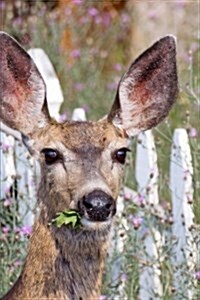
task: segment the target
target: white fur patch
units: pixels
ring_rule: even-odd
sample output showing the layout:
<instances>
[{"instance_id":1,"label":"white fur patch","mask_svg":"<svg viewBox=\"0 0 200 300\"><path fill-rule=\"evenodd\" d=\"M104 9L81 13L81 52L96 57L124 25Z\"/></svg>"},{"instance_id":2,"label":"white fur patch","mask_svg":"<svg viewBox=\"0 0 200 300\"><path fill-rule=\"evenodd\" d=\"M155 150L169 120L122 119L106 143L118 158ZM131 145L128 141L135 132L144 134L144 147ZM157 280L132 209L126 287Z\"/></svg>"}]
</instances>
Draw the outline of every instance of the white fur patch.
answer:
<instances>
[{"instance_id":1,"label":"white fur patch","mask_svg":"<svg viewBox=\"0 0 200 300\"><path fill-rule=\"evenodd\" d=\"M107 220L108 221L94 222L89 220L84 217L82 217L81 220L81 224L86 228L90 230L104 230L109 226L111 225L111 219Z\"/></svg>"}]
</instances>

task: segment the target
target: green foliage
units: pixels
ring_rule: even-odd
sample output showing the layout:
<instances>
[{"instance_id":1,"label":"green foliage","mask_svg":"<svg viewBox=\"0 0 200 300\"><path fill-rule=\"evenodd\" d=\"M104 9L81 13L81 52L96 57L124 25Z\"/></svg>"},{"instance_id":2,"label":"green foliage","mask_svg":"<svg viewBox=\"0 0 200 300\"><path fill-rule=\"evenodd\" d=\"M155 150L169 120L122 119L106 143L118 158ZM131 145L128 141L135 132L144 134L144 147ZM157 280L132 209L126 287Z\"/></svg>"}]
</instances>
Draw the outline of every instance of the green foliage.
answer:
<instances>
[{"instance_id":1,"label":"green foliage","mask_svg":"<svg viewBox=\"0 0 200 300\"><path fill-rule=\"evenodd\" d=\"M79 213L73 210L68 210L61 212L57 213L57 217L51 221L53 222L51 223L55 223L55 225L59 228L64 225L70 225L73 227L71 228L79 227L80 225L80 221L81 217L80 217Z\"/></svg>"},{"instance_id":2,"label":"green foliage","mask_svg":"<svg viewBox=\"0 0 200 300\"><path fill-rule=\"evenodd\" d=\"M27 235L23 229L21 220L18 212L18 208L16 198L12 197L0 201L0 263L0 276L1 280L0 289L0 295L2 295L12 286L16 279L19 275L26 254L27 244Z\"/></svg>"}]
</instances>

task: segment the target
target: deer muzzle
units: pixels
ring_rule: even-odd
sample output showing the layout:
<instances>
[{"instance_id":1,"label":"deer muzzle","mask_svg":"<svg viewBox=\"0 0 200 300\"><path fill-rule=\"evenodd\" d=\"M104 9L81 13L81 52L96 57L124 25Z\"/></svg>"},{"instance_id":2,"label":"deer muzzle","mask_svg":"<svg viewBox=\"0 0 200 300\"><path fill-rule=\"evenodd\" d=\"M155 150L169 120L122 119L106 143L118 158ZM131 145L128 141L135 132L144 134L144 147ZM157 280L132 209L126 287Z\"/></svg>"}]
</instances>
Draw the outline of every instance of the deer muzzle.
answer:
<instances>
[{"instance_id":1,"label":"deer muzzle","mask_svg":"<svg viewBox=\"0 0 200 300\"><path fill-rule=\"evenodd\" d=\"M78 203L79 209L80 214L88 220L90 221L97 222L103 222L109 220L116 212L116 202L111 196L100 190L96 190L92 192L83 197Z\"/></svg>"}]
</instances>

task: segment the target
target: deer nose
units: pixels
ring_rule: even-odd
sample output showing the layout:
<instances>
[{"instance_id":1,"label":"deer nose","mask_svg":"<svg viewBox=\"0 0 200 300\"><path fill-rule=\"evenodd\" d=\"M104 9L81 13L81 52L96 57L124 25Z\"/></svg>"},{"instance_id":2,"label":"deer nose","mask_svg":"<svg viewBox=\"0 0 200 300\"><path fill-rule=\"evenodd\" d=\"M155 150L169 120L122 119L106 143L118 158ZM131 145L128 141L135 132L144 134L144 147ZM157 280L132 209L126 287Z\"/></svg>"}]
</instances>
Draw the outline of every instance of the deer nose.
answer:
<instances>
[{"instance_id":1,"label":"deer nose","mask_svg":"<svg viewBox=\"0 0 200 300\"><path fill-rule=\"evenodd\" d=\"M83 197L82 202L82 207L84 216L88 218L91 221L106 221L107 219L115 214L116 210L115 202L113 198L109 195L102 191L96 190Z\"/></svg>"}]
</instances>

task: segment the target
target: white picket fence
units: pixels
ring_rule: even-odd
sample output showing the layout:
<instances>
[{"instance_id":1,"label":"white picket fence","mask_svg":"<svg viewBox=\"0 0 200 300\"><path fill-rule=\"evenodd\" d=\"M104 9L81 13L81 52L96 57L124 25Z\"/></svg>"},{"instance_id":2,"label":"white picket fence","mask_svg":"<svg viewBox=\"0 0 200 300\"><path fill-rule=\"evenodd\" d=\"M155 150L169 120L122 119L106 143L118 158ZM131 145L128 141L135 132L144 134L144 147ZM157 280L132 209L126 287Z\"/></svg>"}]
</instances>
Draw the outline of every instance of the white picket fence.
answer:
<instances>
[{"instance_id":1,"label":"white picket fence","mask_svg":"<svg viewBox=\"0 0 200 300\"><path fill-rule=\"evenodd\" d=\"M180 271L184 264L190 273L195 273L195 266L197 259L197 249L194 240L193 231L194 223L194 216L192 208L193 191L192 184L192 177L193 173L191 153L187 133L185 129L176 129L173 136L173 140L171 148L170 171L170 184L172 204L172 211L173 219L172 232L166 233L167 238L173 237L173 246L174 254L172 258L174 266L174 288L177 290L184 290L184 279ZM22 143L20 134L1 124L0 136L1 140L0 154L1 160L1 190L0 199L5 199L9 191L10 187L14 184L14 180L17 180L17 191L20 199L19 204L19 210L25 227L33 224L35 210L35 187L37 186L39 174L37 163L32 159ZM149 211L153 210L164 216L165 213L159 204L158 185L159 170L158 172L156 148L153 135L151 131L147 131L138 135L138 140L136 152L136 159L135 174L138 187L137 193L125 187L124 192L130 196L137 206L138 202L134 200L140 195ZM161 236L158 228L152 228L145 227L145 235L144 244L146 251L141 254L140 272L139 285L140 283L139 296L139 300L162 299L163 292L160 280L159 251L165 243L165 237ZM36 63L46 82L47 88L47 98L52 116L57 118L59 114L59 109L63 99L61 88L57 77L49 59L41 49L33 49L29 51ZM127 227L127 221L121 217L124 205L123 199L120 195L118 203L119 218L122 222L120 231ZM120 255L124 250L124 238L120 238L118 233L118 239L113 241L113 245ZM86 117L83 109L79 108L74 111L72 119L77 121L81 120L85 121ZM185 299L194 299L194 288L185 286ZM113 282L115 282L121 267L120 259L113 267ZM119 295L125 299L124 286L122 283L119 287ZM178 294L173 298L176 300L183 299ZM53 85L54 92L50 93Z\"/></svg>"},{"instance_id":2,"label":"white picket fence","mask_svg":"<svg viewBox=\"0 0 200 300\"><path fill-rule=\"evenodd\" d=\"M193 173L191 152L187 133L185 129L180 128L174 130L173 141L171 147L170 170L170 185L172 205L172 218L173 216L172 232L167 233L169 239L169 234L173 242L173 253L172 260L174 275L173 273L175 291L181 291L182 295L176 292L173 299L179 300L184 299L194 299L195 292L193 285L194 281L195 267L197 260L197 246L195 245L194 230L194 215L192 205L193 196L192 177ZM158 170L156 149L153 136L151 131L147 131L139 135L139 142L137 146L136 157L136 178L138 185L138 191L144 198L147 205L165 216L165 211L160 210L158 191ZM164 245L166 241L160 234L158 228L148 228L147 234L144 242L146 247L146 257L142 257L144 261L142 271L140 275L140 290L139 299L162 299L163 292L160 280L159 251ZM187 285L183 273L183 267L191 276L193 282ZM152 262L149 264L149 259Z\"/></svg>"}]
</instances>

